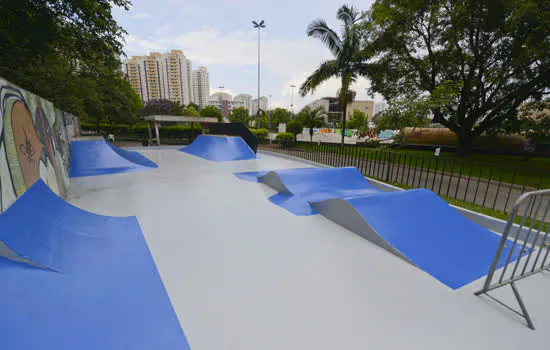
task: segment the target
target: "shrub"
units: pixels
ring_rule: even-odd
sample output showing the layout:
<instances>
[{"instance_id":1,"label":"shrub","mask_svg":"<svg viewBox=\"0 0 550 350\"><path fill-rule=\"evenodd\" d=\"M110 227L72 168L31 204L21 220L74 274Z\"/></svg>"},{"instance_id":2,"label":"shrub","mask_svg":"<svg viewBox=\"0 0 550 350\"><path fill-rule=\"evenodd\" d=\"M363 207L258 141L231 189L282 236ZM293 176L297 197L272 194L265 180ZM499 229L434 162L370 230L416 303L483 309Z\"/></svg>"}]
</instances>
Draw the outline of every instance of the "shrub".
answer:
<instances>
[{"instance_id":1,"label":"shrub","mask_svg":"<svg viewBox=\"0 0 550 350\"><path fill-rule=\"evenodd\" d=\"M80 125L81 130L86 131L96 131L96 125L94 124L89 123L85 123L81 122Z\"/></svg>"},{"instance_id":2,"label":"shrub","mask_svg":"<svg viewBox=\"0 0 550 350\"><path fill-rule=\"evenodd\" d=\"M291 146L294 142L295 138L295 135L291 133L286 132L284 133L278 133L276 136L276 141L282 145L283 147L287 147Z\"/></svg>"},{"instance_id":3,"label":"shrub","mask_svg":"<svg viewBox=\"0 0 550 350\"><path fill-rule=\"evenodd\" d=\"M251 128L250 130L260 141L263 140L267 139L269 132L268 130L264 128L258 129L253 129Z\"/></svg>"}]
</instances>

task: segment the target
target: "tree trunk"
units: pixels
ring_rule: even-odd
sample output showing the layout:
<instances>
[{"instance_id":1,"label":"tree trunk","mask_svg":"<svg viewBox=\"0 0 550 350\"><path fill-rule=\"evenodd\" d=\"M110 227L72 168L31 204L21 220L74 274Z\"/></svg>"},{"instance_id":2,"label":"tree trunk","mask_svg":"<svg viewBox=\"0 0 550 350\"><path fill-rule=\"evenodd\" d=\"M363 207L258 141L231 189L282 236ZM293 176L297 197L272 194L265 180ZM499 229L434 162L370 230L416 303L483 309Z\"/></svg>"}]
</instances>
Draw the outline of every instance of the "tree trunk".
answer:
<instances>
[{"instance_id":1,"label":"tree trunk","mask_svg":"<svg viewBox=\"0 0 550 350\"><path fill-rule=\"evenodd\" d=\"M468 155L472 150L477 139L478 135L469 129L468 131L461 131L456 134L458 140L457 149L457 153L460 157L464 157Z\"/></svg>"},{"instance_id":2,"label":"tree trunk","mask_svg":"<svg viewBox=\"0 0 550 350\"><path fill-rule=\"evenodd\" d=\"M342 149L344 148L345 144L345 139L346 121L346 116L347 102L344 102L342 108L343 113L342 118L342 138L341 145Z\"/></svg>"}]
</instances>

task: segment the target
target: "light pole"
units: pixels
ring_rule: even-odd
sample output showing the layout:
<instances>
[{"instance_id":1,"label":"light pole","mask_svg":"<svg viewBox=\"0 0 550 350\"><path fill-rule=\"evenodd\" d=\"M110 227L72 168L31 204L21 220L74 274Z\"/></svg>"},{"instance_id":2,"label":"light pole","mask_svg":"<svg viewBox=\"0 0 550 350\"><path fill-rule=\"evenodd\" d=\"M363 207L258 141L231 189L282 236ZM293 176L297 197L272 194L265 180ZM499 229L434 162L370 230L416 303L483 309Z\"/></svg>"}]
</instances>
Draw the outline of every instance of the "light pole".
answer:
<instances>
[{"instance_id":1,"label":"light pole","mask_svg":"<svg viewBox=\"0 0 550 350\"><path fill-rule=\"evenodd\" d=\"M291 105L290 107L291 111L291 115L294 115L293 109L294 107L293 100L294 92L294 88L297 86L293 84L292 85L288 85L290 86L292 91L291 96Z\"/></svg>"},{"instance_id":2,"label":"light pole","mask_svg":"<svg viewBox=\"0 0 550 350\"><path fill-rule=\"evenodd\" d=\"M269 121L268 126L269 124L269 129L273 128L272 127L271 117L272 117L271 105L271 101L272 95L268 95L269 99L269 103L268 114Z\"/></svg>"},{"instance_id":3,"label":"light pole","mask_svg":"<svg viewBox=\"0 0 550 350\"><path fill-rule=\"evenodd\" d=\"M258 28L258 95L257 106L256 123L256 127L260 126L259 125L260 105L260 29L266 27L263 19L259 23L255 21L252 21L254 28Z\"/></svg>"}]
</instances>

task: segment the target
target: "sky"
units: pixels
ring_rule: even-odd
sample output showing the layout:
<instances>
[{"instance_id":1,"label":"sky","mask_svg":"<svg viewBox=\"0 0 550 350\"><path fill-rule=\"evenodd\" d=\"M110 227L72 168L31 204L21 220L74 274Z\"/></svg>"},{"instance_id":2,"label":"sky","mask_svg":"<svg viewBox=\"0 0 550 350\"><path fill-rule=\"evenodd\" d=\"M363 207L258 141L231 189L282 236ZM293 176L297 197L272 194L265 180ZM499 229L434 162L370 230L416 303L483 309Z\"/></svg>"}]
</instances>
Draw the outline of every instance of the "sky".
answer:
<instances>
[{"instance_id":1,"label":"sky","mask_svg":"<svg viewBox=\"0 0 550 350\"><path fill-rule=\"evenodd\" d=\"M194 68L205 65L208 69L212 94L221 90L235 95L243 92L257 97L257 69L258 31L252 26L252 21L265 20L266 28L260 31L261 75L261 96L271 96L271 108L281 107L289 109L292 102L292 85L297 85L294 89L295 112L317 98L336 95L339 84L337 79L328 81L316 90L314 94L301 98L297 90L307 76L315 70L322 61L332 58L330 51L318 39L306 37L306 29L309 23L318 18L324 18L331 27L339 31L341 23L336 18L336 11L343 3L339 0L194 0L132 0L133 5L129 12L115 7L113 13L116 20L129 33L125 38L125 52L127 56L147 54L151 52L165 52L172 49L180 49L192 63ZM357 93L356 100L373 99L381 102L383 97L367 95L368 80L362 78L352 87ZM367 10L373 0L348 0L347 4L356 6L361 10Z\"/></svg>"}]
</instances>

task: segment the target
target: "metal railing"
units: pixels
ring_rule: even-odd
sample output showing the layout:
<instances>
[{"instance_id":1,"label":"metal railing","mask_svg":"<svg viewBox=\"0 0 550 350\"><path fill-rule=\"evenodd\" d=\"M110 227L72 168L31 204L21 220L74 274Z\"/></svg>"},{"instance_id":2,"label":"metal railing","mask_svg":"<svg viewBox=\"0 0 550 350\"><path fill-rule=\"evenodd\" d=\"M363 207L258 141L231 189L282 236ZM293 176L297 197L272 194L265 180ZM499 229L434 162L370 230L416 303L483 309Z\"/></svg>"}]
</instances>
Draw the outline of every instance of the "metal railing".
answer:
<instances>
[{"instance_id":1,"label":"metal railing","mask_svg":"<svg viewBox=\"0 0 550 350\"><path fill-rule=\"evenodd\" d=\"M548 200L550 189L525 193L518 198L511 212L495 256L483 286L475 295L485 294L526 319L528 327L534 330L534 324L529 314L517 287L516 282L522 279L546 270L550 270L550 249L549 224L544 222L550 211L550 204ZM517 311L486 293L493 290L510 284L521 311ZM523 213L519 226L513 224L518 213ZM543 213L540 221L534 218L539 218L539 213ZM514 261L514 256L520 256Z\"/></svg>"},{"instance_id":2,"label":"metal railing","mask_svg":"<svg viewBox=\"0 0 550 350\"><path fill-rule=\"evenodd\" d=\"M454 199L507 213L511 211L516 199L526 192L550 187L550 179L535 167L521 167L516 165L502 166L478 161L459 158L442 154L440 157L397 149L373 149L347 145L343 149L340 144L313 142L297 142L285 145L279 144L260 144L259 149L288 155L335 167L346 166L356 166L365 176L407 188L427 188L447 199Z\"/></svg>"}]
</instances>

